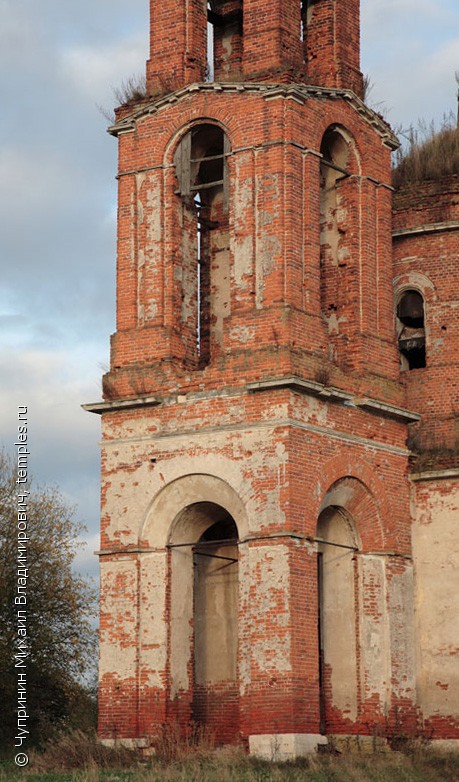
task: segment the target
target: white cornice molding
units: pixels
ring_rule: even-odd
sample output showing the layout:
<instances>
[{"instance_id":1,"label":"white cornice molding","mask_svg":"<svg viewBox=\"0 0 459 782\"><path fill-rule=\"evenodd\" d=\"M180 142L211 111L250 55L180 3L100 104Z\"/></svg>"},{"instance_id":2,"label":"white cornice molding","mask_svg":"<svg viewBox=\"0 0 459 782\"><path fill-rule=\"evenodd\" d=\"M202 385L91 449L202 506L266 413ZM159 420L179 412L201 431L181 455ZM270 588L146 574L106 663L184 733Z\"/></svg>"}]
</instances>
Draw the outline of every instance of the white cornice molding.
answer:
<instances>
[{"instance_id":1,"label":"white cornice molding","mask_svg":"<svg viewBox=\"0 0 459 782\"><path fill-rule=\"evenodd\" d=\"M257 93L262 95L267 101L278 98L291 99L303 104L309 99L343 99L370 125L377 131L386 146L393 150L400 146L398 139L389 126L376 112L369 108L365 104L352 90L346 89L330 88L304 84L282 84L262 82L229 82L225 83L213 82L211 83L194 83L159 98L153 99L143 104L129 116L122 119L109 127L108 132L114 136L135 131L137 121L146 116L155 114L165 107L174 104L193 93L203 93L207 92L222 93Z\"/></svg>"}]
</instances>

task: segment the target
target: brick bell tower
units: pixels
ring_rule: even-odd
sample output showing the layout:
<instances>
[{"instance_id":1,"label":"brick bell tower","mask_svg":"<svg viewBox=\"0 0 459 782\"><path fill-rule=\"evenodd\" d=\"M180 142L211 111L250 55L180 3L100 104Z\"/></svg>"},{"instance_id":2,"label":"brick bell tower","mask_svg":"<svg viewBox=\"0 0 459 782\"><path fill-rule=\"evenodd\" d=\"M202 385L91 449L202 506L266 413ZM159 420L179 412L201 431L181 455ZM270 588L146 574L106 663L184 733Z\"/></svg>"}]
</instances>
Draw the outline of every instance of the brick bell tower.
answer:
<instances>
[{"instance_id":1,"label":"brick bell tower","mask_svg":"<svg viewBox=\"0 0 459 782\"><path fill-rule=\"evenodd\" d=\"M111 133L119 140L119 188L116 334L112 336L110 372L103 378L104 402L85 406L102 416L100 735L107 742L121 739L141 745L152 745L167 725L200 725L212 732L217 743L241 741L255 754L288 758L315 749L330 734L377 735L394 716L405 725L415 718L415 690L412 633L412 573L406 439L408 423L418 418L404 408L394 327L392 284L390 152L398 143L385 122L363 104L359 56L359 0L167 0L151 0L151 56L147 66L147 97L119 108Z\"/></svg>"}]
</instances>

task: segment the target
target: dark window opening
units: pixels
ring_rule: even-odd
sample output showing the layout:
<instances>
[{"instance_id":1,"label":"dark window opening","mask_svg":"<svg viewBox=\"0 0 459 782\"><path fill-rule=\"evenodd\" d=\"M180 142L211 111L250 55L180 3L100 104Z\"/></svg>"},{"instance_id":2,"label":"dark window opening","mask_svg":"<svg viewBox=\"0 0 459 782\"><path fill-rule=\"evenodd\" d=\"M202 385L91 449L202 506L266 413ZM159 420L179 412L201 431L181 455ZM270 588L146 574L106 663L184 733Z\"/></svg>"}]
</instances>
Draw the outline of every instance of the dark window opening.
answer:
<instances>
[{"instance_id":1,"label":"dark window opening","mask_svg":"<svg viewBox=\"0 0 459 782\"><path fill-rule=\"evenodd\" d=\"M243 0L211 0L207 5L208 35L208 81L228 78L230 74L240 70L242 55L243 17Z\"/></svg>"},{"instance_id":2,"label":"dark window opening","mask_svg":"<svg viewBox=\"0 0 459 782\"><path fill-rule=\"evenodd\" d=\"M218 350L222 343L223 335L223 320L229 312L229 245L228 222L229 199L228 158L230 151L229 141L222 129L215 125L204 124L194 128L186 134L178 146L175 157L176 174L178 183L177 195L182 196L183 261L182 318L187 357L187 362L198 368L203 368L209 363L212 349Z\"/></svg>"},{"instance_id":3,"label":"dark window opening","mask_svg":"<svg viewBox=\"0 0 459 782\"><path fill-rule=\"evenodd\" d=\"M422 295L418 291L410 290L402 294L397 307L397 329L398 343L401 359L401 370L409 370L426 367L425 327L424 304Z\"/></svg>"},{"instance_id":4,"label":"dark window opening","mask_svg":"<svg viewBox=\"0 0 459 782\"><path fill-rule=\"evenodd\" d=\"M300 39L303 43L306 39L307 25L307 0L301 0L300 5Z\"/></svg>"},{"instance_id":5,"label":"dark window opening","mask_svg":"<svg viewBox=\"0 0 459 782\"><path fill-rule=\"evenodd\" d=\"M193 668L191 716L196 724L206 726L214 733L217 726L221 725L222 703L225 707L225 724L223 730L228 730L227 725L238 735L239 716L238 657L239 577L238 570L238 532L236 524L225 508L210 503L198 503L209 525L193 548L193 601L194 607L192 620L193 642Z\"/></svg>"},{"instance_id":6,"label":"dark window opening","mask_svg":"<svg viewBox=\"0 0 459 782\"><path fill-rule=\"evenodd\" d=\"M207 542L213 542L217 543L223 541L227 542L232 541L237 542L238 538L238 532L237 527L232 517L228 513L224 518L210 526L201 536L199 540L200 543Z\"/></svg>"},{"instance_id":7,"label":"dark window opening","mask_svg":"<svg viewBox=\"0 0 459 782\"><path fill-rule=\"evenodd\" d=\"M313 11L313 5L319 1L317 0L300 0L300 39L303 43L304 61L307 62L307 36L308 28L310 24Z\"/></svg>"},{"instance_id":8,"label":"dark window opening","mask_svg":"<svg viewBox=\"0 0 459 782\"><path fill-rule=\"evenodd\" d=\"M306 43L307 37L307 31L312 11L312 5L318 0L300 0L300 40Z\"/></svg>"},{"instance_id":9,"label":"dark window opening","mask_svg":"<svg viewBox=\"0 0 459 782\"><path fill-rule=\"evenodd\" d=\"M207 2L207 59L206 76L205 78L206 82L213 82L215 75L215 65L214 61L215 41L215 34L213 16L212 6L211 2Z\"/></svg>"},{"instance_id":10,"label":"dark window opening","mask_svg":"<svg viewBox=\"0 0 459 782\"><path fill-rule=\"evenodd\" d=\"M349 154L349 148L347 143L341 134L333 128L329 128L324 135L322 141L320 151L322 156L321 165L330 168L346 177L350 175L347 169ZM341 178L335 175L334 180Z\"/></svg>"},{"instance_id":11,"label":"dark window opening","mask_svg":"<svg viewBox=\"0 0 459 782\"><path fill-rule=\"evenodd\" d=\"M185 135L178 147L175 157L176 174L179 186L178 192L181 196L186 197L205 190L222 186L224 191L225 201L225 208L227 209L228 175L227 158L230 151L228 138L218 126L205 124L197 127Z\"/></svg>"}]
</instances>

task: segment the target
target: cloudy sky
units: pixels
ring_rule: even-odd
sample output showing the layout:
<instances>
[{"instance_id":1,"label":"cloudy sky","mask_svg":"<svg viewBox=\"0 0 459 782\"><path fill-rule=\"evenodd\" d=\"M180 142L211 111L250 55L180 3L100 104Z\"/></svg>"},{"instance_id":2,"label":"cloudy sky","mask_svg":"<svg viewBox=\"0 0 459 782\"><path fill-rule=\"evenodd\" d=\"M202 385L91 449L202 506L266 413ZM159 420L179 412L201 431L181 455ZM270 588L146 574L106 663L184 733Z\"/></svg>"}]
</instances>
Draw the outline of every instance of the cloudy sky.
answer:
<instances>
[{"instance_id":1,"label":"cloudy sky","mask_svg":"<svg viewBox=\"0 0 459 782\"><path fill-rule=\"evenodd\" d=\"M97 572L91 552L98 547L99 419L81 410L80 403L100 400L100 377L108 362L108 335L114 330L115 198L116 141L104 133L107 123L100 108L110 111L114 102L113 90L126 79L143 71L148 45L148 0L0 0L0 359L2 369L0 387L0 442L10 452L14 443L18 405L28 405L30 426L30 467L37 483L57 485L89 528L87 552L80 559L84 571ZM406 127L420 118L441 120L443 113L456 109L455 71L459 69L459 5L456 0L362 0L362 70L370 75L373 86L369 101L396 127Z\"/></svg>"}]
</instances>

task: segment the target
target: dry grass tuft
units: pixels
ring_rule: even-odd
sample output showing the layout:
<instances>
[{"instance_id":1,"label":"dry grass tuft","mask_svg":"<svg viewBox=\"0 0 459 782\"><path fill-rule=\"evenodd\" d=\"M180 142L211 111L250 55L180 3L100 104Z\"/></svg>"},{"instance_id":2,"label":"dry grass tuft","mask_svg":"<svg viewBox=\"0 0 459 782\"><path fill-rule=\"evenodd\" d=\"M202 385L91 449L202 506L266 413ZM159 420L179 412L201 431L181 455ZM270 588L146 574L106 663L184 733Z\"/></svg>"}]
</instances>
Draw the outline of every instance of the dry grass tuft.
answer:
<instances>
[{"instance_id":1,"label":"dry grass tuft","mask_svg":"<svg viewBox=\"0 0 459 782\"><path fill-rule=\"evenodd\" d=\"M120 106L137 102L143 100L147 97L147 92L146 77L143 75L138 75L136 76L132 76L122 83L120 88L114 88L114 95Z\"/></svg>"},{"instance_id":2,"label":"dry grass tuft","mask_svg":"<svg viewBox=\"0 0 459 782\"><path fill-rule=\"evenodd\" d=\"M192 758L206 758L214 751L215 745L215 740L214 735L207 727L191 723L184 729L177 723L167 723L163 728L161 735L154 743L155 757L164 762L176 761L183 761Z\"/></svg>"},{"instance_id":3,"label":"dry grass tuft","mask_svg":"<svg viewBox=\"0 0 459 782\"><path fill-rule=\"evenodd\" d=\"M31 757L31 765L35 771L42 772L75 769L86 769L130 768L136 763L137 757L136 753L123 747L110 748L99 743L95 735L76 730L63 735L55 741L48 743L43 753L34 752Z\"/></svg>"},{"instance_id":4,"label":"dry grass tuft","mask_svg":"<svg viewBox=\"0 0 459 782\"><path fill-rule=\"evenodd\" d=\"M459 778L459 753L438 754L421 742L415 752L410 744L410 754L399 752L355 752L351 754L314 754L294 762L268 762L247 756L240 747L213 748L212 737L192 726L185 735L172 725L157 742L157 755L141 765L136 754L121 748L108 749L98 744L95 738L77 731L61 738L40 755L34 755L29 766L22 771L10 765L9 769L0 767L0 782L456 782Z\"/></svg>"},{"instance_id":5,"label":"dry grass tuft","mask_svg":"<svg viewBox=\"0 0 459 782\"><path fill-rule=\"evenodd\" d=\"M396 155L396 163L393 172L393 185L397 188L429 180L438 180L451 175L459 175L459 129L456 125L454 116L450 115L444 118L441 129L436 131L434 125L427 126L421 123L418 129L410 128L408 132L404 134L408 143L407 147L399 149Z\"/></svg>"}]
</instances>

